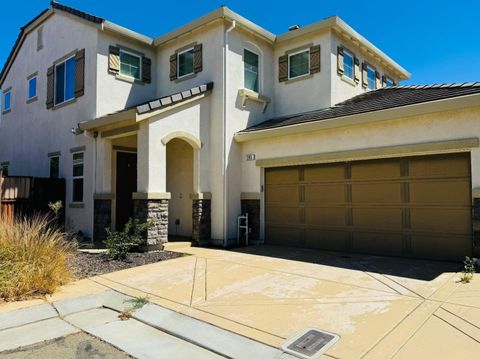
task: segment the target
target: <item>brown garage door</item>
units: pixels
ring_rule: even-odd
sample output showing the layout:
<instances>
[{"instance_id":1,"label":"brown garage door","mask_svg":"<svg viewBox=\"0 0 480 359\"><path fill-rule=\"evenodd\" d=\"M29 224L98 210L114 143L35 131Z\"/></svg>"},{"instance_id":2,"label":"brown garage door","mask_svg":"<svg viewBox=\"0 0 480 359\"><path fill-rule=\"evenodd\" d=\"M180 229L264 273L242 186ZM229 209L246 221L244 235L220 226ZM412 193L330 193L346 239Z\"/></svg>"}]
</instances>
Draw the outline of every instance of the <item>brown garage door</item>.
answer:
<instances>
[{"instance_id":1,"label":"brown garage door","mask_svg":"<svg viewBox=\"0 0 480 359\"><path fill-rule=\"evenodd\" d=\"M450 260L459 260L472 253L470 158L469 153L462 153L351 162L266 169L265 175L266 193L266 243L376 254Z\"/></svg>"}]
</instances>

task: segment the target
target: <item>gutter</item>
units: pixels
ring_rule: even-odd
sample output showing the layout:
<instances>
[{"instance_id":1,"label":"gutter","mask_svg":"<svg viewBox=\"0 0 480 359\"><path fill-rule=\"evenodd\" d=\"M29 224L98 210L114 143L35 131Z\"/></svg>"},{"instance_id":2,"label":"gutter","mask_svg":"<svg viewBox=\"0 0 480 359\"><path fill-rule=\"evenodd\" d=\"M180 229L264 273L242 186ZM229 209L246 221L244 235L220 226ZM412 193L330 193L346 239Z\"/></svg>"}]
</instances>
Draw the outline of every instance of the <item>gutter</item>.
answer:
<instances>
[{"instance_id":1,"label":"gutter","mask_svg":"<svg viewBox=\"0 0 480 359\"><path fill-rule=\"evenodd\" d=\"M372 123L396 119L447 111L456 110L480 106L480 94L473 94L464 96L438 100L377 111L373 111L357 114L321 120L307 122L286 126L276 127L267 129L241 132L237 132L234 136L235 140L240 143L249 141L303 133L362 124Z\"/></svg>"},{"instance_id":2,"label":"gutter","mask_svg":"<svg viewBox=\"0 0 480 359\"><path fill-rule=\"evenodd\" d=\"M227 101L228 97L227 94L228 82L227 80L228 72L227 68L228 64L229 42L229 34L236 26L236 21L233 19L231 26L225 30L224 37L224 44L223 48L224 54L223 58L224 62L223 67L224 72L223 75L223 112L222 125L223 129L222 144L222 158L223 188L223 246L227 248L228 242L228 228L227 230L228 222L228 195L227 172L226 168L227 164L227 143L226 139L227 129Z\"/></svg>"}]
</instances>

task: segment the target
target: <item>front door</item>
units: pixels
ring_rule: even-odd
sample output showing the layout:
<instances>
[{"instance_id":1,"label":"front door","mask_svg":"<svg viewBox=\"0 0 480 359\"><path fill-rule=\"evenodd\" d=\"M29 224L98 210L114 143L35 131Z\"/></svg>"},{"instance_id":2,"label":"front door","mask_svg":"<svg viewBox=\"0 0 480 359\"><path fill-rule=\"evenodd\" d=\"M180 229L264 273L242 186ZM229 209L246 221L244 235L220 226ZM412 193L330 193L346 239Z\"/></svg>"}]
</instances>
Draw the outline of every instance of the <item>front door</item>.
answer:
<instances>
[{"instance_id":1,"label":"front door","mask_svg":"<svg viewBox=\"0 0 480 359\"><path fill-rule=\"evenodd\" d=\"M129 219L133 217L133 201L132 196L133 192L136 192L137 186L137 153L117 152L116 193L116 230L122 230Z\"/></svg>"}]
</instances>

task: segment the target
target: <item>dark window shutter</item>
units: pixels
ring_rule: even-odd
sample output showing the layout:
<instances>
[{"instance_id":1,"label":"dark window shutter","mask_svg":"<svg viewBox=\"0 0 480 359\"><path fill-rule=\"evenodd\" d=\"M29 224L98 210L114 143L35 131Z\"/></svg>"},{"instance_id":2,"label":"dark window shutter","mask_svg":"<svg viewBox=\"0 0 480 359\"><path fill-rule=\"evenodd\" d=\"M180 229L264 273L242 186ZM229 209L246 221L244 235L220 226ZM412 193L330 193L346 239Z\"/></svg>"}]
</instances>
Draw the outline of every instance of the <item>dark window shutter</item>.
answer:
<instances>
[{"instance_id":1,"label":"dark window shutter","mask_svg":"<svg viewBox=\"0 0 480 359\"><path fill-rule=\"evenodd\" d=\"M279 82L284 82L288 80L288 55L284 55L279 57Z\"/></svg>"},{"instance_id":2,"label":"dark window shutter","mask_svg":"<svg viewBox=\"0 0 480 359\"><path fill-rule=\"evenodd\" d=\"M320 72L320 45L315 45L317 46L312 46L310 49L310 74L312 74Z\"/></svg>"},{"instance_id":3,"label":"dark window shutter","mask_svg":"<svg viewBox=\"0 0 480 359\"><path fill-rule=\"evenodd\" d=\"M380 72L376 71L375 72L375 88L378 89L382 87L381 78Z\"/></svg>"},{"instance_id":4,"label":"dark window shutter","mask_svg":"<svg viewBox=\"0 0 480 359\"><path fill-rule=\"evenodd\" d=\"M203 69L202 52L203 52L202 48L202 44L198 44L194 46L194 73L197 73L202 71Z\"/></svg>"},{"instance_id":5,"label":"dark window shutter","mask_svg":"<svg viewBox=\"0 0 480 359\"><path fill-rule=\"evenodd\" d=\"M344 55L343 47L339 46L337 48L337 72L339 75L343 75L344 71L344 59L343 55Z\"/></svg>"},{"instance_id":6,"label":"dark window shutter","mask_svg":"<svg viewBox=\"0 0 480 359\"><path fill-rule=\"evenodd\" d=\"M382 87L385 87L386 85L386 75L382 75Z\"/></svg>"},{"instance_id":7,"label":"dark window shutter","mask_svg":"<svg viewBox=\"0 0 480 359\"><path fill-rule=\"evenodd\" d=\"M172 81L177 79L177 54L174 54L170 56L170 80Z\"/></svg>"},{"instance_id":8,"label":"dark window shutter","mask_svg":"<svg viewBox=\"0 0 480 359\"><path fill-rule=\"evenodd\" d=\"M48 109L52 108L54 105L54 66L53 66L48 69L47 74L47 89L46 108Z\"/></svg>"},{"instance_id":9,"label":"dark window shutter","mask_svg":"<svg viewBox=\"0 0 480 359\"><path fill-rule=\"evenodd\" d=\"M354 59L354 79L356 83L360 82L361 73L360 68L360 62L358 58L356 56Z\"/></svg>"},{"instance_id":10,"label":"dark window shutter","mask_svg":"<svg viewBox=\"0 0 480 359\"><path fill-rule=\"evenodd\" d=\"M146 57L142 57L142 81L146 83L151 83L151 59Z\"/></svg>"},{"instance_id":11,"label":"dark window shutter","mask_svg":"<svg viewBox=\"0 0 480 359\"><path fill-rule=\"evenodd\" d=\"M77 52L75 56L75 97L77 98L84 95L85 73L85 49L84 49L77 51Z\"/></svg>"},{"instance_id":12,"label":"dark window shutter","mask_svg":"<svg viewBox=\"0 0 480 359\"><path fill-rule=\"evenodd\" d=\"M367 86L368 88L368 78L367 69L367 65L364 61L364 63L362 63L362 86L366 88Z\"/></svg>"},{"instance_id":13,"label":"dark window shutter","mask_svg":"<svg viewBox=\"0 0 480 359\"><path fill-rule=\"evenodd\" d=\"M110 73L117 74L120 72L120 49L117 47L113 46L109 46L109 56L108 69Z\"/></svg>"}]
</instances>

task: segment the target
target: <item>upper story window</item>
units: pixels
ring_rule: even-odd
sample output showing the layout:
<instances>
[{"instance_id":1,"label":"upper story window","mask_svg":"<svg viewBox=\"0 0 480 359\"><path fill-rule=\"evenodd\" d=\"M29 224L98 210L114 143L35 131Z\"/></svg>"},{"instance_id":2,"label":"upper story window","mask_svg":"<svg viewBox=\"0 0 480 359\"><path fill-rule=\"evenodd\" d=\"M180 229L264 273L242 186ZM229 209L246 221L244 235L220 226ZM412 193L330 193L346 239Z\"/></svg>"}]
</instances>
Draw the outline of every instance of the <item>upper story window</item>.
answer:
<instances>
[{"instance_id":1,"label":"upper story window","mask_svg":"<svg viewBox=\"0 0 480 359\"><path fill-rule=\"evenodd\" d=\"M294 53L288 55L288 64L289 74L288 78L291 79L309 74L310 72L310 51L311 50L307 49Z\"/></svg>"},{"instance_id":2,"label":"upper story window","mask_svg":"<svg viewBox=\"0 0 480 359\"><path fill-rule=\"evenodd\" d=\"M132 53L124 50L120 48L120 74L126 76L133 78L140 81L141 75L141 56Z\"/></svg>"},{"instance_id":3,"label":"upper story window","mask_svg":"<svg viewBox=\"0 0 480 359\"><path fill-rule=\"evenodd\" d=\"M178 78L189 75L194 73L194 48L192 47L177 54L178 60Z\"/></svg>"},{"instance_id":4,"label":"upper story window","mask_svg":"<svg viewBox=\"0 0 480 359\"><path fill-rule=\"evenodd\" d=\"M50 178L59 178L59 165L60 157L58 156L53 156L51 157L50 158Z\"/></svg>"},{"instance_id":5,"label":"upper story window","mask_svg":"<svg viewBox=\"0 0 480 359\"><path fill-rule=\"evenodd\" d=\"M376 80L376 70L369 66L367 66L367 85L368 89L372 89L372 90L376 88L375 84Z\"/></svg>"},{"instance_id":6,"label":"upper story window","mask_svg":"<svg viewBox=\"0 0 480 359\"><path fill-rule=\"evenodd\" d=\"M36 97L37 95L37 76L34 76L28 80L28 99L32 99Z\"/></svg>"},{"instance_id":7,"label":"upper story window","mask_svg":"<svg viewBox=\"0 0 480 359\"><path fill-rule=\"evenodd\" d=\"M2 178L8 177L9 173L9 162L2 162L0 165L1 176L4 177Z\"/></svg>"},{"instance_id":8,"label":"upper story window","mask_svg":"<svg viewBox=\"0 0 480 359\"><path fill-rule=\"evenodd\" d=\"M73 56L63 62L59 63L55 65L55 104L57 105L75 98L75 56Z\"/></svg>"},{"instance_id":9,"label":"upper story window","mask_svg":"<svg viewBox=\"0 0 480 359\"><path fill-rule=\"evenodd\" d=\"M73 154L73 165L72 188L72 202L78 203L83 202L84 182L84 152L77 152Z\"/></svg>"},{"instance_id":10,"label":"upper story window","mask_svg":"<svg viewBox=\"0 0 480 359\"><path fill-rule=\"evenodd\" d=\"M7 90L4 94L3 103L3 112L5 112L10 111L12 107L11 100L11 90Z\"/></svg>"},{"instance_id":11,"label":"upper story window","mask_svg":"<svg viewBox=\"0 0 480 359\"><path fill-rule=\"evenodd\" d=\"M259 56L251 51L244 49L244 88L257 92L259 91Z\"/></svg>"},{"instance_id":12,"label":"upper story window","mask_svg":"<svg viewBox=\"0 0 480 359\"><path fill-rule=\"evenodd\" d=\"M344 68L343 75L353 80L354 78L354 58L353 54L346 50L343 50L343 62Z\"/></svg>"},{"instance_id":13,"label":"upper story window","mask_svg":"<svg viewBox=\"0 0 480 359\"><path fill-rule=\"evenodd\" d=\"M385 86L389 87L394 86L394 82L393 79L392 79L389 77L385 77Z\"/></svg>"},{"instance_id":14,"label":"upper story window","mask_svg":"<svg viewBox=\"0 0 480 359\"><path fill-rule=\"evenodd\" d=\"M39 27L37 31L37 51L40 51L43 47L43 27Z\"/></svg>"}]
</instances>

